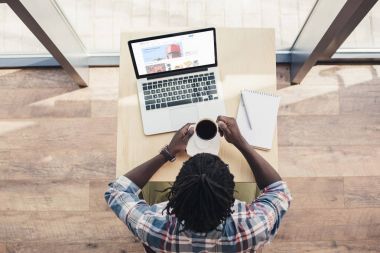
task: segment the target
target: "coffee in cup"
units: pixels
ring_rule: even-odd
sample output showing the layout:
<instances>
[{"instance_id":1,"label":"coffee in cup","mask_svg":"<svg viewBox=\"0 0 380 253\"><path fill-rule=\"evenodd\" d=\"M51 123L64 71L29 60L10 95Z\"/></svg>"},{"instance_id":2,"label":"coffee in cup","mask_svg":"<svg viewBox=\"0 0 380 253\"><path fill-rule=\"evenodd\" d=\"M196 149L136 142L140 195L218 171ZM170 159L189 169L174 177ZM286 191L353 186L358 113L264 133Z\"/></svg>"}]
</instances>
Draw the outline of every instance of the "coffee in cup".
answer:
<instances>
[{"instance_id":1,"label":"coffee in cup","mask_svg":"<svg viewBox=\"0 0 380 253\"><path fill-rule=\"evenodd\" d=\"M216 136L217 132L217 128L216 124L212 121L207 119L205 119L200 121L196 124L195 131L195 132L200 139L205 140L210 140L214 138Z\"/></svg>"}]
</instances>

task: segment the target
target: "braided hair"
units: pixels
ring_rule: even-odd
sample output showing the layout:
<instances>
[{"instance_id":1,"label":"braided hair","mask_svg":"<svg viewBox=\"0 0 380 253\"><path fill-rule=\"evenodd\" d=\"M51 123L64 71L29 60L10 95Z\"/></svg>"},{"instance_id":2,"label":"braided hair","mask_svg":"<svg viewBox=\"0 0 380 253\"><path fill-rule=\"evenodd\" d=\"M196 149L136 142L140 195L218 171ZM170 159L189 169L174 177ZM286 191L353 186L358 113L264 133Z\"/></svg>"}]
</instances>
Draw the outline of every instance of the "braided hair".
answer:
<instances>
[{"instance_id":1,"label":"braided hair","mask_svg":"<svg viewBox=\"0 0 380 253\"><path fill-rule=\"evenodd\" d=\"M180 223L184 223L184 229L188 229L197 232L208 232L214 229L228 218L232 212L231 208L234 202L234 190L235 184L233 180L234 176L230 172L228 166L217 156L211 154L203 153L194 156L184 163L172 187L167 188L168 192L168 203L165 209L168 214L174 214Z\"/></svg>"}]
</instances>

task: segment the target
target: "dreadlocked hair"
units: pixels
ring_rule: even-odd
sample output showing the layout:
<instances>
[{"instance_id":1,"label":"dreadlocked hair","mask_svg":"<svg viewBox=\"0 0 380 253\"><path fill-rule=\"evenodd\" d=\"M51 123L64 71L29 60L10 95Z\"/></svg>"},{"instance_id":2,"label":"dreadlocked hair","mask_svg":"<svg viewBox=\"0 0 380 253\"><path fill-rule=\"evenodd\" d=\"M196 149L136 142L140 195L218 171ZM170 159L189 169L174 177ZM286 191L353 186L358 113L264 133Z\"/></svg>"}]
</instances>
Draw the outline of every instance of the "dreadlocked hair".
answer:
<instances>
[{"instance_id":1,"label":"dreadlocked hair","mask_svg":"<svg viewBox=\"0 0 380 253\"><path fill-rule=\"evenodd\" d=\"M172 187L167 188L168 192L168 203L165 209L168 214L174 214L180 223L184 225L184 230L188 229L197 232L208 232L214 229L223 222L230 216L232 212L231 208L234 202L234 177L230 172L228 166L217 156L211 154L203 153L194 156L184 163Z\"/></svg>"}]
</instances>

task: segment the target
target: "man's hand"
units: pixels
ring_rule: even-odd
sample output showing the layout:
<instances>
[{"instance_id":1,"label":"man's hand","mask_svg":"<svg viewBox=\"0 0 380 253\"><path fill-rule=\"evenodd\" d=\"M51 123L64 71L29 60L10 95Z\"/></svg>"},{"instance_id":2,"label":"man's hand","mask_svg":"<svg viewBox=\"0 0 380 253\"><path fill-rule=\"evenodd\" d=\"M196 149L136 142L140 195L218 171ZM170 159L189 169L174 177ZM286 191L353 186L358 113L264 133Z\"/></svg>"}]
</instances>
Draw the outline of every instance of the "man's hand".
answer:
<instances>
[{"instance_id":1,"label":"man's hand","mask_svg":"<svg viewBox=\"0 0 380 253\"><path fill-rule=\"evenodd\" d=\"M169 151L172 155L176 155L178 152L183 151L185 150L188 142L190 138L193 134L194 132L194 128L189 128L192 124L190 123L188 123L185 125L180 129L179 129L173 137L169 145L168 146Z\"/></svg>"},{"instance_id":2,"label":"man's hand","mask_svg":"<svg viewBox=\"0 0 380 253\"><path fill-rule=\"evenodd\" d=\"M241 134L235 119L231 117L222 116L218 116L217 121L218 126L221 136L224 136L227 141L232 144L239 149L240 148L247 143L245 139Z\"/></svg>"},{"instance_id":3,"label":"man's hand","mask_svg":"<svg viewBox=\"0 0 380 253\"><path fill-rule=\"evenodd\" d=\"M246 159L253 173L257 183L257 184L261 190L273 183L281 180L281 178L271 164L269 163L255 151L254 147L249 144L241 134L235 119L230 117L222 116L218 116L217 122L221 135L224 136L227 141L235 145Z\"/></svg>"}]
</instances>

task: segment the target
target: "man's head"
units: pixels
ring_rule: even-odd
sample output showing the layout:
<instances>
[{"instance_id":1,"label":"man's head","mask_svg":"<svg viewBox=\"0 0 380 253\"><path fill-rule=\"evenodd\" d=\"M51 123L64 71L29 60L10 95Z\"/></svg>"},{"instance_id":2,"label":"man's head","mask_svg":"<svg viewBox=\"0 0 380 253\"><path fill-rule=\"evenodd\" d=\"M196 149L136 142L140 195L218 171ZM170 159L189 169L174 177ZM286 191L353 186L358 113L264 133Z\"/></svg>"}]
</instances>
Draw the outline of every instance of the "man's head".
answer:
<instances>
[{"instance_id":1,"label":"man's head","mask_svg":"<svg viewBox=\"0 0 380 253\"><path fill-rule=\"evenodd\" d=\"M184 222L185 228L198 232L207 232L213 230L231 214L231 207L234 202L234 190L235 184L233 180L234 176L230 172L228 166L218 156L204 153L194 156L185 162L168 194L169 201L166 208L169 214L174 214L177 218L179 222Z\"/></svg>"}]
</instances>

